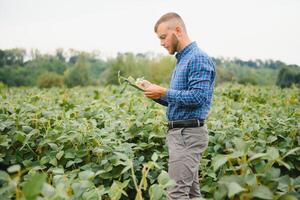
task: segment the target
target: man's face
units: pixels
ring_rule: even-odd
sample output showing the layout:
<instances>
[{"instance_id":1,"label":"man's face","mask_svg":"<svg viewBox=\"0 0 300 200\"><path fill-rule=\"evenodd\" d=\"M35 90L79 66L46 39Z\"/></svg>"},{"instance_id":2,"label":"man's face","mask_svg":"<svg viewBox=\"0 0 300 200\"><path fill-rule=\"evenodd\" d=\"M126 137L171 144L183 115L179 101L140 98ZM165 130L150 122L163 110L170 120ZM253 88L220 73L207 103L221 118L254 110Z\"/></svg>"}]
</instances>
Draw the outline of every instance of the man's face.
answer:
<instances>
[{"instance_id":1,"label":"man's face","mask_svg":"<svg viewBox=\"0 0 300 200\"><path fill-rule=\"evenodd\" d=\"M173 55L176 51L177 53L178 43L178 39L176 35L175 36L175 31L169 28L167 23L161 23L157 28L157 32L156 32L159 39L160 39L160 43L164 48L168 50L169 54Z\"/></svg>"}]
</instances>

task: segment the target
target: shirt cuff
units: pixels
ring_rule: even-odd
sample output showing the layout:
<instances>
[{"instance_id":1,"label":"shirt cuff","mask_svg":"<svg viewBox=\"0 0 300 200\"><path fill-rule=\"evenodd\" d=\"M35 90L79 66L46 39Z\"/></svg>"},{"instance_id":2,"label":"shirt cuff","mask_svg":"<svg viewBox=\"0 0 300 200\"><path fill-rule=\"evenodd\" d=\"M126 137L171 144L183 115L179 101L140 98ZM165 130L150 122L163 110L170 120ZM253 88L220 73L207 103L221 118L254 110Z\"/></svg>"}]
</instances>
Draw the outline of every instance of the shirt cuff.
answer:
<instances>
[{"instance_id":1,"label":"shirt cuff","mask_svg":"<svg viewBox=\"0 0 300 200\"><path fill-rule=\"evenodd\" d=\"M165 96L160 97L161 100L166 101L167 101L167 98L165 93Z\"/></svg>"},{"instance_id":2,"label":"shirt cuff","mask_svg":"<svg viewBox=\"0 0 300 200\"><path fill-rule=\"evenodd\" d=\"M165 97L168 102L172 102L172 100L174 100L176 96L177 91L172 89L168 89L166 93Z\"/></svg>"}]
</instances>

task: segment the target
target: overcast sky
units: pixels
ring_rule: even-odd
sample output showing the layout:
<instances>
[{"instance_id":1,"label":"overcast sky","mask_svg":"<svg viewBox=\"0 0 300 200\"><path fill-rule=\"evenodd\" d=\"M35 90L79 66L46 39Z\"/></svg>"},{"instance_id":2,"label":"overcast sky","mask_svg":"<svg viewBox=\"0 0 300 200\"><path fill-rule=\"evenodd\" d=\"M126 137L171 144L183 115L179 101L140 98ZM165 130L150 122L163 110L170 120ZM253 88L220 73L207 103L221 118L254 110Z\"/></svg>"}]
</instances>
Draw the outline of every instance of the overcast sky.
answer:
<instances>
[{"instance_id":1,"label":"overcast sky","mask_svg":"<svg viewBox=\"0 0 300 200\"><path fill-rule=\"evenodd\" d=\"M58 48L68 49L72 48L85 51L99 50L102 56L113 56L118 52L125 52L130 51L136 53L152 52L167 54L166 50L161 47L153 29L154 24L160 16L167 12L173 11L181 15L186 24L191 39L197 42L199 46L211 56L230 58L237 57L243 59L271 59L284 61L288 64L300 64L300 0L165 0L0 0L0 49L5 49L19 47L28 49L37 48L44 53L52 53Z\"/></svg>"}]
</instances>

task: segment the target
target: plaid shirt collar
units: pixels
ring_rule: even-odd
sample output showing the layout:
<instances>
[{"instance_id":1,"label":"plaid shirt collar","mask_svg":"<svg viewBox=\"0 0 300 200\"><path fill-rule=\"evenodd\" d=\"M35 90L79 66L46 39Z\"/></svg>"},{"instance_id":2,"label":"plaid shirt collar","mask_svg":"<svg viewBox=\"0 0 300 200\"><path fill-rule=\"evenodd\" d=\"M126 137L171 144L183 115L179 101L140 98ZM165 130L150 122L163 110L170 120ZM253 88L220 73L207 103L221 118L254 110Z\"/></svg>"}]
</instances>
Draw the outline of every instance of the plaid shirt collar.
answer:
<instances>
[{"instance_id":1,"label":"plaid shirt collar","mask_svg":"<svg viewBox=\"0 0 300 200\"><path fill-rule=\"evenodd\" d=\"M196 42L192 42L189 44L183 49L179 52L178 53L177 52L175 56L178 62L182 59L181 58L188 54L190 51L196 47L197 47L197 46Z\"/></svg>"}]
</instances>

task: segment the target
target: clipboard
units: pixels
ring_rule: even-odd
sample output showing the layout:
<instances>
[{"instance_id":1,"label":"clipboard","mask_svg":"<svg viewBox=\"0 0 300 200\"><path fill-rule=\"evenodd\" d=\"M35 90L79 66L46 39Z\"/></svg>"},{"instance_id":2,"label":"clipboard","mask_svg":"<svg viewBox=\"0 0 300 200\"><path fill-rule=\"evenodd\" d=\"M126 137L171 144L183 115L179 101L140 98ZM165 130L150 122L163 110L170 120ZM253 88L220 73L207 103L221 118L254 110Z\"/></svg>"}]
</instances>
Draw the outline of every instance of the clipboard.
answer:
<instances>
[{"instance_id":1,"label":"clipboard","mask_svg":"<svg viewBox=\"0 0 300 200\"><path fill-rule=\"evenodd\" d=\"M146 90L144 90L136 85L132 83L127 79L123 80L131 86L139 90L144 92Z\"/></svg>"},{"instance_id":2,"label":"clipboard","mask_svg":"<svg viewBox=\"0 0 300 200\"><path fill-rule=\"evenodd\" d=\"M136 82L136 81L133 77L129 76L130 77L126 78L120 75L120 71L118 71L118 80L120 85L123 83L121 82L125 83L125 85L123 89L122 88L121 93L123 93L127 86L128 85L129 85L135 88L140 91L144 92L145 90L139 87L135 84Z\"/></svg>"}]
</instances>

